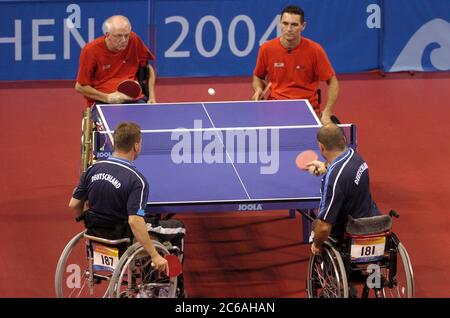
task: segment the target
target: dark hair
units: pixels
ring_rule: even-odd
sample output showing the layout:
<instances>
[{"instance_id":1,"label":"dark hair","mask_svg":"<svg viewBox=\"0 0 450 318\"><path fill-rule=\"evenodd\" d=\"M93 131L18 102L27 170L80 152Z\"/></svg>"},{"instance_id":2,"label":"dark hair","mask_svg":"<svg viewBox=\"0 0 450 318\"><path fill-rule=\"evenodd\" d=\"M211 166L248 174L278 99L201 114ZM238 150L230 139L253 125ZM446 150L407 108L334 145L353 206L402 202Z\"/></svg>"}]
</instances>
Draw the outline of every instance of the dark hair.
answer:
<instances>
[{"instance_id":1,"label":"dark hair","mask_svg":"<svg viewBox=\"0 0 450 318\"><path fill-rule=\"evenodd\" d=\"M291 5L284 8L281 13L281 17L282 17L284 13L288 13L298 15L300 16L300 20L302 24L304 21L304 13L303 9L297 6L295 6Z\"/></svg>"},{"instance_id":2,"label":"dark hair","mask_svg":"<svg viewBox=\"0 0 450 318\"><path fill-rule=\"evenodd\" d=\"M317 140L324 146L326 150L344 150L346 146L346 140L341 128L334 124L328 124L321 127L317 134Z\"/></svg>"},{"instance_id":3,"label":"dark hair","mask_svg":"<svg viewBox=\"0 0 450 318\"><path fill-rule=\"evenodd\" d=\"M121 151L125 152L129 152L133 148L136 143L140 142L141 138L141 130L140 126L135 123L131 122L123 122L119 123L114 131L114 148Z\"/></svg>"}]
</instances>

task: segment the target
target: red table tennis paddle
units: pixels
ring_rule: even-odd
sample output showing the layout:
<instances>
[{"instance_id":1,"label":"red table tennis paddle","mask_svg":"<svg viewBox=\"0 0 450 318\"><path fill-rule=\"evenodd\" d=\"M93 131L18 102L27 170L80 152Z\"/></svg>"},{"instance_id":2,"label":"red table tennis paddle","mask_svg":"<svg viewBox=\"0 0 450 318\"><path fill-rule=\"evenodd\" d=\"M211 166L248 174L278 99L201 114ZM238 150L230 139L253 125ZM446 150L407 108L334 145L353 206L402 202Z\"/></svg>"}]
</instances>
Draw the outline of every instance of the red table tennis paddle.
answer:
<instances>
[{"instance_id":1,"label":"red table tennis paddle","mask_svg":"<svg viewBox=\"0 0 450 318\"><path fill-rule=\"evenodd\" d=\"M313 150L306 150L302 152L296 157L296 164L299 169L303 170L307 170L307 164L312 161L317 160L318 160L318 156L316 152Z\"/></svg>"},{"instance_id":2,"label":"red table tennis paddle","mask_svg":"<svg viewBox=\"0 0 450 318\"><path fill-rule=\"evenodd\" d=\"M175 255L168 254L168 255L164 256L168 263L169 271L168 276L172 278L172 277L176 277L182 273L182 265L178 257Z\"/></svg>"},{"instance_id":3,"label":"red table tennis paddle","mask_svg":"<svg viewBox=\"0 0 450 318\"><path fill-rule=\"evenodd\" d=\"M138 98L141 94L141 87L139 83L137 81L133 80L124 80L126 81L122 81L118 86L116 90L132 98Z\"/></svg>"}]
</instances>

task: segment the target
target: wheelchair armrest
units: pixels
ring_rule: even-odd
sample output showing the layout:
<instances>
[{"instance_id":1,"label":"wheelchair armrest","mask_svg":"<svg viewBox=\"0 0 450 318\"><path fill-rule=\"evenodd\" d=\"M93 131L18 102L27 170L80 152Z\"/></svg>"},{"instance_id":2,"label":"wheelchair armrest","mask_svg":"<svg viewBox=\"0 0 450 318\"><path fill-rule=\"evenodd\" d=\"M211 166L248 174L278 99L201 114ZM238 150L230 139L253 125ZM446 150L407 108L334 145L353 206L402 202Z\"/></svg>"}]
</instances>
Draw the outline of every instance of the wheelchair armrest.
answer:
<instances>
[{"instance_id":1,"label":"wheelchair armrest","mask_svg":"<svg viewBox=\"0 0 450 318\"><path fill-rule=\"evenodd\" d=\"M389 213L389 215L392 219L392 217L399 218L400 216L395 210L391 210Z\"/></svg>"},{"instance_id":2,"label":"wheelchair armrest","mask_svg":"<svg viewBox=\"0 0 450 318\"><path fill-rule=\"evenodd\" d=\"M150 71L147 63L145 66L143 66L139 67L136 73L136 77L141 87L143 93L148 99L149 97L149 93L148 84L150 77Z\"/></svg>"},{"instance_id":3,"label":"wheelchair armrest","mask_svg":"<svg viewBox=\"0 0 450 318\"><path fill-rule=\"evenodd\" d=\"M86 211L82 212L79 216L78 215L75 219L76 222L79 222L84 220L88 211Z\"/></svg>"},{"instance_id":4,"label":"wheelchair armrest","mask_svg":"<svg viewBox=\"0 0 450 318\"><path fill-rule=\"evenodd\" d=\"M117 245L123 243L130 243L130 238L125 238L113 240L106 239L90 235L86 234L84 234L84 237L92 241L93 241L105 244L113 245Z\"/></svg>"}]
</instances>

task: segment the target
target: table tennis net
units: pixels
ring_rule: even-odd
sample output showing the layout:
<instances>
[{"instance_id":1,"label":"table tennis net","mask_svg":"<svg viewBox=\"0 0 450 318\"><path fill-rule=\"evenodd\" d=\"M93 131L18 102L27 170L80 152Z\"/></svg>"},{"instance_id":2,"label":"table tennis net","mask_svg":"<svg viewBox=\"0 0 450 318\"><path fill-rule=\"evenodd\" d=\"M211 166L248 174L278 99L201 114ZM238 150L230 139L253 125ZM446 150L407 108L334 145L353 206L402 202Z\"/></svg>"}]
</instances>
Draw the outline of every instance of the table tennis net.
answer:
<instances>
[{"instance_id":1,"label":"table tennis net","mask_svg":"<svg viewBox=\"0 0 450 318\"><path fill-rule=\"evenodd\" d=\"M142 154L165 154L173 152L183 152L188 151L194 153L208 151L212 152L217 151L249 152L260 151L302 151L308 149L318 149L316 135L320 126L294 126L284 127L255 127L186 129L160 130L142 130L143 141L142 146ZM94 150L98 151L113 152L113 131L103 131L97 133L94 144ZM354 134L354 125L339 125L344 133L348 145L353 147L357 143Z\"/></svg>"}]
</instances>

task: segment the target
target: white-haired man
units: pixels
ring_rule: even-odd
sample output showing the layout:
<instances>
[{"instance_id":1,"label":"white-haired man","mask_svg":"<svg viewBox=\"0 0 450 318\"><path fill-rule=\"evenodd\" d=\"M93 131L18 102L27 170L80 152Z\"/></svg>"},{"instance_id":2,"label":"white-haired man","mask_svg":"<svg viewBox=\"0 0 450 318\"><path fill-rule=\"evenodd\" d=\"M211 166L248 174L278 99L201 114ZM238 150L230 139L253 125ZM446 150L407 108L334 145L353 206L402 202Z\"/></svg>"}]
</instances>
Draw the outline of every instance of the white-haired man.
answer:
<instances>
[{"instance_id":1,"label":"white-haired man","mask_svg":"<svg viewBox=\"0 0 450 318\"><path fill-rule=\"evenodd\" d=\"M149 77L148 86L149 97L147 103L156 103L155 92L155 70L148 64L148 60L154 60L154 56L137 34L133 32L131 24L127 17L119 15L115 15L107 19L103 25L104 35L85 45L82 50L80 56L78 74L75 89L85 97L87 106L91 106L94 102L109 103L122 103L130 101L130 97L117 91L118 86L123 80L132 79L136 80L136 74L139 68L144 67L148 67ZM142 93L137 99L141 102L146 101L145 97Z\"/></svg>"}]
</instances>

